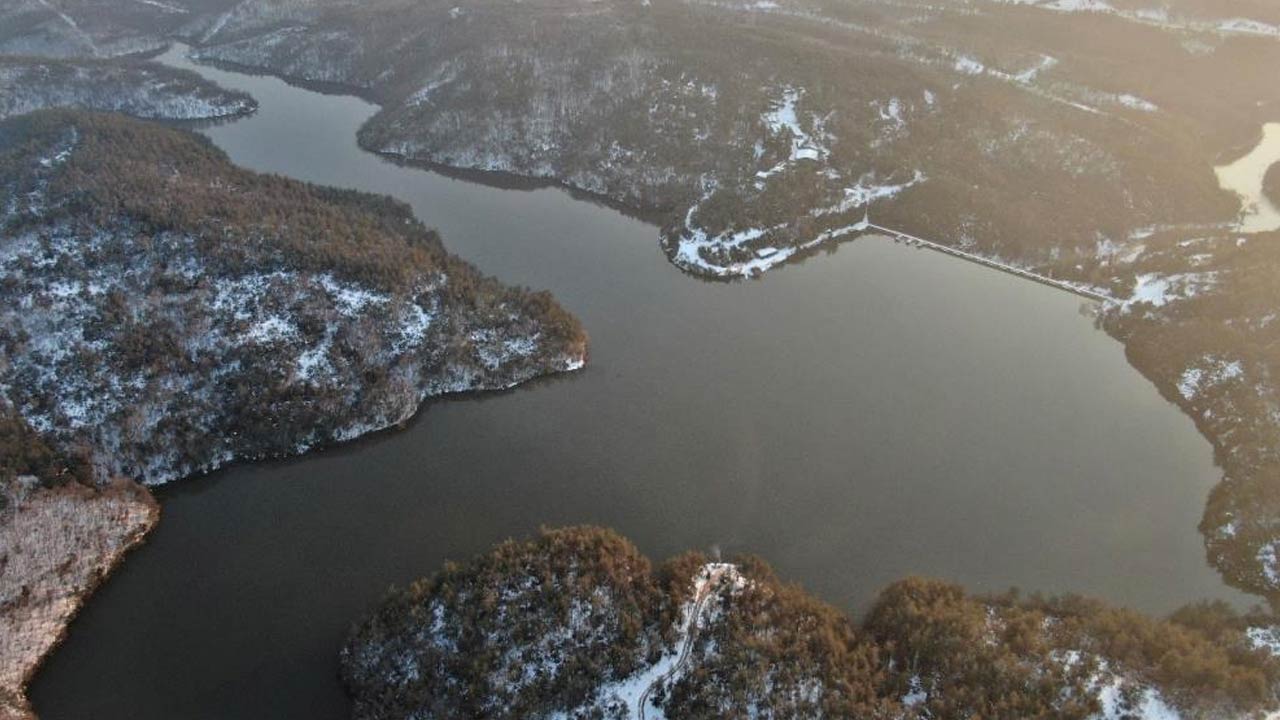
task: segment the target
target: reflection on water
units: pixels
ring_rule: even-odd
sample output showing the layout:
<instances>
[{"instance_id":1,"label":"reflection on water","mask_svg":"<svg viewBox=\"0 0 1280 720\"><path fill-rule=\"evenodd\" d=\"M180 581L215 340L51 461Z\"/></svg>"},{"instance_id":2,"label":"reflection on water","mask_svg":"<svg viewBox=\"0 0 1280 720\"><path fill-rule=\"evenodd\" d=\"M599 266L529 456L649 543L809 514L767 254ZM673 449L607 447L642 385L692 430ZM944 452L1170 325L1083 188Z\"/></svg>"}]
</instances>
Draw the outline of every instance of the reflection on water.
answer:
<instances>
[{"instance_id":1,"label":"reflection on water","mask_svg":"<svg viewBox=\"0 0 1280 720\"><path fill-rule=\"evenodd\" d=\"M1262 232L1280 230L1280 209L1263 194L1263 180L1268 169L1280 160L1280 123L1270 123L1264 126L1262 139L1256 147L1246 155L1233 163L1215 168L1221 187L1240 195L1245 207L1239 230L1246 232Z\"/></svg>"},{"instance_id":2,"label":"reflection on water","mask_svg":"<svg viewBox=\"0 0 1280 720\"><path fill-rule=\"evenodd\" d=\"M204 130L239 165L396 196L442 233L448 248L502 279L549 290L583 319L592 336L592 362L585 371L500 394L435 403L407 428L292 461L242 466L165 489L163 521L153 537L96 596L32 689L42 719L345 718L349 712L337 680L337 651L348 625L388 588L546 524L596 523L616 527L656 559L695 548L764 555L782 574L837 605L857 610L891 580L913 573L951 578L978 590L1075 590L1157 612L1206 596L1239 600L1206 564L1197 522L1216 476L1210 448L1187 419L1127 365L1121 346L1093 328L1073 296L947 257L869 237L747 283L705 283L679 272L661 255L655 227L553 189L504 191L387 163L355 147L354 132L375 108L355 98L319 95L274 80L200 68L200 73L259 97L263 108L250 119Z\"/></svg>"}]
</instances>

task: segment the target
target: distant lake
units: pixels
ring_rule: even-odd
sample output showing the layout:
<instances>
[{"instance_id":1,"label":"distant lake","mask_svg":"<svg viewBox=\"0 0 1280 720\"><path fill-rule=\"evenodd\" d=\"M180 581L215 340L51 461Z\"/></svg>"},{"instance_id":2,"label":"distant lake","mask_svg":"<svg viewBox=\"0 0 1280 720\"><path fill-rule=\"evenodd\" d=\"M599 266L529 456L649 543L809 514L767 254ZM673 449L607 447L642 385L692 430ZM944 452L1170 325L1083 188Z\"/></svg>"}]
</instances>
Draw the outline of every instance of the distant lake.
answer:
<instances>
[{"instance_id":1,"label":"distant lake","mask_svg":"<svg viewBox=\"0 0 1280 720\"><path fill-rule=\"evenodd\" d=\"M395 195L442 232L447 248L507 282L549 289L586 323L593 342L588 369L502 393L433 403L408 427L291 461L245 465L162 489L163 520L150 540L92 600L31 690L42 720L346 719L349 709L337 679L337 652L350 623L397 585L546 525L593 523L616 527L657 560L690 548L762 555L788 580L856 613L887 583L910 573L943 577L983 592L1020 588L1084 593L1159 613L1200 598L1245 602L1207 566L1197 526L1209 489L1219 478L1210 447L1185 416L1127 364L1122 347L1094 328L1078 297L944 256L875 238L860 239L748 283L707 283L676 270L660 251L655 227L557 189L504 190L392 164L356 148L355 131L377 108L353 97L317 94L274 80L192 66L175 50L162 59L258 97L262 109L252 117L203 131L238 164L311 181Z\"/></svg>"},{"instance_id":2,"label":"distant lake","mask_svg":"<svg viewBox=\"0 0 1280 720\"><path fill-rule=\"evenodd\" d=\"M1257 146L1243 157L1229 164L1215 168L1221 187L1240 195L1245 211L1239 228L1242 232L1262 232L1280 230L1280 210L1263 192L1264 177L1268 169L1280 160L1280 123L1268 123L1263 128L1263 135Z\"/></svg>"}]
</instances>

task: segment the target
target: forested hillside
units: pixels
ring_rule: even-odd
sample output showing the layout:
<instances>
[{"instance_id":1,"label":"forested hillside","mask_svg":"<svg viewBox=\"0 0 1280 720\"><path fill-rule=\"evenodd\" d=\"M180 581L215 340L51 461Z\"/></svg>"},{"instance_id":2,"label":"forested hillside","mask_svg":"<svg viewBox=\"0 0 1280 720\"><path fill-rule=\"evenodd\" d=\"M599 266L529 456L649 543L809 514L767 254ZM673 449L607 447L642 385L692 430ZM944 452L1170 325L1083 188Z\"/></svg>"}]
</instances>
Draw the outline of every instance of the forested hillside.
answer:
<instances>
[{"instance_id":1,"label":"forested hillside","mask_svg":"<svg viewBox=\"0 0 1280 720\"><path fill-rule=\"evenodd\" d=\"M1280 116L1280 7L1262 0L1115 0L1107 3L976 0L612 1L540 0L518 3L393 0L174 0L164 3L0 0L0 51L84 57L157 49L168 34L191 40L199 58L306 80L342 84L382 103L382 110L359 134L364 147L405 160L522 175L586 190L662 217L659 239L672 262L702 277L739 278L757 275L859 232L864 218L1113 295L1098 313L1099 325L1124 342L1131 362L1189 415L1212 444L1223 473L1201 523L1210 559L1230 583L1280 603L1280 407L1275 232L1239 232L1240 199L1218 187L1212 166L1249 149L1263 124ZM84 404L55 409L27 399L33 422L74 422ZM333 259L378 276L380 271L344 250L324 250ZM276 427L261 418L232 427L276 437ZM272 323L255 332L280 343ZM152 428L146 413L133 423Z\"/></svg>"},{"instance_id":2,"label":"forested hillside","mask_svg":"<svg viewBox=\"0 0 1280 720\"><path fill-rule=\"evenodd\" d=\"M1219 191L1210 167L1217 155L1249 141L1280 96L1265 77L1280 53L1280 30L1251 32L1203 18L1192 4L1156 23L1120 13L1070 13L1010 3L868 3L535 2L518 5L387 2L370 4L252 0L221 16L201 38L197 57L360 88L385 106L360 135L364 147L411 160L544 178L667 214L661 241L673 261L693 273L736 278L770 269L825 242L851 236L868 203L879 222L1079 280L1109 285L1124 278L1094 278L1100 240L1124 247L1135 232L1154 225L1227 223L1234 213L1235 199Z\"/></svg>"},{"instance_id":3,"label":"forested hillside","mask_svg":"<svg viewBox=\"0 0 1280 720\"><path fill-rule=\"evenodd\" d=\"M258 105L246 94L222 89L193 73L177 70L153 63L136 61L57 60L25 57L0 57L0 119L47 108L68 107L101 111L113 111L144 118L186 120L227 118L252 112Z\"/></svg>"},{"instance_id":4,"label":"forested hillside","mask_svg":"<svg viewBox=\"0 0 1280 720\"><path fill-rule=\"evenodd\" d=\"M373 614L356 624L342 654L343 676L355 700L354 718L635 718L641 715L704 720L759 717L972 718L1255 718L1280 705L1275 694L1280 666L1271 649L1276 630L1264 617L1245 618L1218 604L1189 606L1160 621L1079 597L970 596L954 584L907 578L884 590L861 622L782 582L761 559L743 558L730 565L689 553L654 568L630 543L609 531L589 527L547 531L530 541L505 543L487 554L393 592Z\"/></svg>"},{"instance_id":5,"label":"forested hillside","mask_svg":"<svg viewBox=\"0 0 1280 720\"><path fill-rule=\"evenodd\" d=\"M191 133L118 116L74 111L40 111L0 122L0 271L0 678L0 717L26 717L23 687L86 596L157 520L158 508L134 479L154 485L245 459L291 455L397 424L412 416L424 400L447 393L506 388L538 376L582 367L587 339L579 323L548 295L503 285L452 256L408 208L387 198L320 187L239 169L205 139Z\"/></svg>"},{"instance_id":6,"label":"forested hillside","mask_svg":"<svg viewBox=\"0 0 1280 720\"><path fill-rule=\"evenodd\" d=\"M206 141L192 134L110 116L46 111L0 125L0 183L14 199L3 219L4 246L0 259L0 347L8 361L0 372L7 397L32 426L63 450L87 449L96 477L128 476L153 484L214 468L233 460L292 454L395 424L411 416L423 399L442 393L506 387L538 375L578 367L585 354L585 335L577 322L545 294L508 288L446 253L437 236L390 199L318 187L238 169Z\"/></svg>"},{"instance_id":7,"label":"forested hillside","mask_svg":"<svg viewBox=\"0 0 1280 720\"><path fill-rule=\"evenodd\" d=\"M167 42L166 37L203 18L220 13L237 4L235 0L0 0L0 54L52 57L106 58L150 53L162 49Z\"/></svg>"}]
</instances>

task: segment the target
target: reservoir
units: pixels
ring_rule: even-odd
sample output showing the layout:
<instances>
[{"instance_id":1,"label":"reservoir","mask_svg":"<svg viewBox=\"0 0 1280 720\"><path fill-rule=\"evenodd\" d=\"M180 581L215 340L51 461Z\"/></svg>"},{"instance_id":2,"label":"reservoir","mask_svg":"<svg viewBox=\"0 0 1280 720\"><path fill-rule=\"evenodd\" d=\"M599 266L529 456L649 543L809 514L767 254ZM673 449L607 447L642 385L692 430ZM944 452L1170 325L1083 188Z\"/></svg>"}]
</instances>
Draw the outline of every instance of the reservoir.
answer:
<instances>
[{"instance_id":1,"label":"reservoir","mask_svg":"<svg viewBox=\"0 0 1280 720\"><path fill-rule=\"evenodd\" d=\"M708 283L678 271L661 253L654 226L554 188L505 189L393 164L356 147L355 131L377 108L354 97L316 93L273 79L193 66L176 49L161 59L258 97L262 109L252 117L202 130L237 163L251 169L398 197L442 234L447 248L503 281L549 290L584 322L592 337L591 361L583 372L538 381L512 391L433 402L407 427L292 460L243 465L159 489L163 520L150 539L93 598L33 684L31 697L43 720L346 719L349 709L337 676L337 652L350 624L388 589L543 526L590 523L615 527L656 560L690 549L762 555L779 573L830 602L858 613L887 582L911 574L942 577L976 590L1075 591L1151 612L1164 613L1190 601L1217 598L1244 604L1206 563L1197 527L1208 492L1219 476L1210 447L1187 418L1127 364L1122 346L1094 328L1082 298L942 255L876 238L858 239L750 282Z\"/></svg>"}]
</instances>

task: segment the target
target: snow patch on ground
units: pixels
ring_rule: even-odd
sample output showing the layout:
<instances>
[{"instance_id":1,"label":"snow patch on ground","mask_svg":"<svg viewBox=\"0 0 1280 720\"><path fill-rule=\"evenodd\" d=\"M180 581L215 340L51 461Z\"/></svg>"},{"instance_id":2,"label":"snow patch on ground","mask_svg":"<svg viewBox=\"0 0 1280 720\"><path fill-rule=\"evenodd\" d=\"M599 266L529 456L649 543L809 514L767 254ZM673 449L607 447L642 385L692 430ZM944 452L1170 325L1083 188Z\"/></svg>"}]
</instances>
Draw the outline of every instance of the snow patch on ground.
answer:
<instances>
[{"instance_id":1,"label":"snow patch on ground","mask_svg":"<svg viewBox=\"0 0 1280 720\"><path fill-rule=\"evenodd\" d=\"M457 79L457 70L448 64L442 67L427 80L420 89L415 92L405 101L407 105L416 107L430 102L432 97L437 91L453 82Z\"/></svg>"},{"instance_id":2,"label":"snow patch on ground","mask_svg":"<svg viewBox=\"0 0 1280 720\"><path fill-rule=\"evenodd\" d=\"M1217 29L1223 33L1232 34L1250 35L1280 38L1280 26L1245 18L1233 18L1221 21L1217 25Z\"/></svg>"},{"instance_id":3,"label":"snow patch on ground","mask_svg":"<svg viewBox=\"0 0 1280 720\"><path fill-rule=\"evenodd\" d=\"M763 180L781 172L799 161L825 161L830 153L827 145L804 129L797 111L797 106L804 93L802 89L787 87L771 109L762 115L761 120L769 136L773 138L780 138L788 142L789 148L786 158L770 168L757 172L757 178ZM813 117L812 122L817 133L822 133L822 124L820 119Z\"/></svg>"},{"instance_id":4,"label":"snow patch on ground","mask_svg":"<svg viewBox=\"0 0 1280 720\"><path fill-rule=\"evenodd\" d=\"M811 214L815 217L844 213L869 206L876 201L890 199L898 195L905 190L926 181L925 175L917 169L910 180L898 183L877 181L874 173L865 174L854 186L844 189L844 198L839 204L813 210Z\"/></svg>"},{"instance_id":5,"label":"snow patch on ground","mask_svg":"<svg viewBox=\"0 0 1280 720\"><path fill-rule=\"evenodd\" d=\"M1255 555L1255 558L1258 563L1261 570L1270 587L1275 588L1280 587L1280 572L1277 568L1277 542L1273 541L1260 546Z\"/></svg>"},{"instance_id":6,"label":"snow patch on ground","mask_svg":"<svg viewBox=\"0 0 1280 720\"><path fill-rule=\"evenodd\" d=\"M1249 627L1245 633L1250 645L1253 649L1264 650L1275 656L1280 656L1280 625Z\"/></svg>"},{"instance_id":7,"label":"snow patch on ground","mask_svg":"<svg viewBox=\"0 0 1280 720\"><path fill-rule=\"evenodd\" d=\"M1054 652L1052 658L1066 668L1074 667L1089 659L1095 667L1085 689L1096 698L1101 708L1101 712L1092 716L1089 720L1181 720L1181 715L1163 696L1159 689L1131 676L1120 669L1114 668L1108 659L1076 650Z\"/></svg>"},{"instance_id":8,"label":"snow patch on ground","mask_svg":"<svg viewBox=\"0 0 1280 720\"><path fill-rule=\"evenodd\" d=\"M709 563L701 567L693 580L689 597L681 607L677 636L673 647L657 661L627 677L598 688L593 701L589 705L551 716L555 720L592 716L591 710L607 711L610 720L667 720L661 707L652 702L652 693L660 686L672 686L690 671L690 649L699 631L706 627L721 611L725 593L732 594L744 589L747 581L733 564Z\"/></svg>"},{"instance_id":9,"label":"snow patch on ground","mask_svg":"<svg viewBox=\"0 0 1280 720\"><path fill-rule=\"evenodd\" d=\"M1193 298L1216 284L1218 276L1213 272L1205 273L1186 273L1167 275L1148 273L1137 276L1134 291L1130 298L1122 303L1123 309L1127 311L1140 304L1147 304L1158 308L1176 300Z\"/></svg>"},{"instance_id":10,"label":"snow patch on ground","mask_svg":"<svg viewBox=\"0 0 1280 720\"><path fill-rule=\"evenodd\" d=\"M1130 94L1122 94L1115 96L1116 102L1126 107L1146 112L1155 112L1159 110L1159 107L1153 103L1137 96Z\"/></svg>"},{"instance_id":11,"label":"snow patch on ground","mask_svg":"<svg viewBox=\"0 0 1280 720\"><path fill-rule=\"evenodd\" d=\"M749 278L757 276L784 263L797 254L837 238L866 231L870 226L868 216L854 223L824 231L802 243L785 245L780 248L770 246L758 248L745 259L732 259L744 256L743 251L747 244L784 229L782 224L766 228L749 228L710 235L695 223L694 217L700 205L695 205L687 211L684 224L672 262L681 268L717 277L728 278L734 277ZM703 201L711 196L708 192Z\"/></svg>"},{"instance_id":12,"label":"snow patch on ground","mask_svg":"<svg viewBox=\"0 0 1280 720\"><path fill-rule=\"evenodd\" d=\"M1181 720L1181 714L1173 707L1167 703L1160 692L1155 688L1147 687L1140 690L1136 698L1131 697L1132 690L1126 687L1127 683L1122 678L1114 677L1096 692L1102 711L1097 720Z\"/></svg>"},{"instance_id":13,"label":"snow patch on ground","mask_svg":"<svg viewBox=\"0 0 1280 720\"><path fill-rule=\"evenodd\" d=\"M919 675L913 675L909 681L909 691L901 697L900 702L905 706L909 708L925 702L928 698L928 693Z\"/></svg>"},{"instance_id":14,"label":"snow patch on ground","mask_svg":"<svg viewBox=\"0 0 1280 720\"><path fill-rule=\"evenodd\" d=\"M1207 388L1243 377L1244 373L1242 363L1237 360L1228 360L1212 356L1207 356L1197 365L1186 369L1183 373L1178 384L1179 393L1187 400L1192 400L1202 391Z\"/></svg>"},{"instance_id":15,"label":"snow patch on ground","mask_svg":"<svg viewBox=\"0 0 1280 720\"><path fill-rule=\"evenodd\" d=\"M1118 8L1103 0L992 0L1001 4L1024 5L1064 13L1101 13L1177 32L1199 32L1230 35L1280 38L1280 26L1244 17L1239 17L1210 20L1175 16L1165 7L1153 7L1133 9Z\"/></svg>"},{"instance_id":16,"label":"snow patch on ground","mask_svg":"<svg viewBox=\"0 0 1280 720\"><path fill-rule=\"evenodd\" d=\"M715 277L753 277L779 266L800 253L831 240L868 229L865 209L876 200L888 200L927 178L917 169L907 180L881 180L874 171L867 171L851 186L840 169L829 166L831 135L825 130L829 116L801 112L804 89L786 86L761 117L765 138L756 142L754 155L757 161L765 160L765 166L755 172L753 180L755 192L765 192L778 175L814 171L821 177L832 205L810 209L805 215L818 220L864 209L864 219L836 227L819 226L805 234L799 219L775 224L710 230L699 223L698 212L721 189L715 179L702 178L703 196L686 210L683 226L663 240L673 244L672 262L685 270ZM873 119L878 128L876 143L890 141L906 132L909 104L897 96L872 103ZM931 105L937 99L929 92L925 101ZM780 158L776 158L779 144L786 148Z\"/></svg>"},{"instance_id":17,"label":"snow patch on ground","mask_svg":"<svg viewBox=\"0 0 1280 720\"><path fill-rule=\"evenodd\" d=\"M970 56L962 55L955 58L954 69L961 74L975 76L984 74L986 71L986 66L981 62Z\"/></svg>"}]
</instances>

